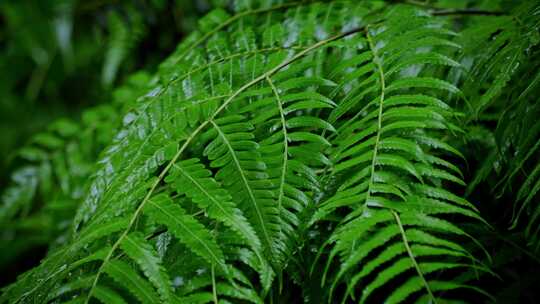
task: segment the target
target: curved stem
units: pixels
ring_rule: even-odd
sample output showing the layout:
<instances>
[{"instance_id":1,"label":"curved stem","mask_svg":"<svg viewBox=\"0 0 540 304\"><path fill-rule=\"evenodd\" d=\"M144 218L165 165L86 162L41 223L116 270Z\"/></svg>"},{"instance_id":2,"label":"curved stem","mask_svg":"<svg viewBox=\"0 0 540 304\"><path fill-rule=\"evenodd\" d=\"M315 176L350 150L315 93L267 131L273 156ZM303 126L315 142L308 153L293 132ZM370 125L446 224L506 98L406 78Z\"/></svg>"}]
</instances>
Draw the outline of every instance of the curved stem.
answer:
<instances>
[{"instance_id":1,"label":"curved stem","mask_svg":"<svg viewBox=\"0 0 540 304\"><path fill-rule=\"evenodd\" d=\"M270 77L266 77L266 80L270 86L276 98L276 102L278 106L282 128L283 136L283 143L284 147L283 156L283 161L282 165L280 178L279 183L278 206L279 213L281 213L283 197L284 197L284 190L285 178L287 170L288 154L288 139L286 123L284 109L283 111L282 101L278 91ZM281 294L283 286L283 277L281 269L278 274L279 288L278 292ZM281 224L279 227L280 231L280 236L281 234L282 228ZM281 222L281 216L279 216L280 220Z\"/></svg>"},{"instance_id":2,"label":"curved stem","mask_svg":"<svg viewBox=\"0 0 540 304\"><path fill-rule=\"evenodd\" d=\"M219 137L220 137L227 147L233 161L234 165L237 169L241 178L243 184L246 190L255 210L259 224L262 229L263 233L263 238L269 251L272 243L271 238L266 228L263 216L258 204L251 186L241 165L237 155L225 133L223 131L214 121L210 121L213 127L217 132Z\"/></svg>"},{"instance_id":3,"label":"curved stem","mask_svg":"<svg viewBox=\"0 0 540 304\"><path fill-rule=\"evenodd\" d=\"M430 287L422 272L420 267L415 258L414 254L411 249L404 229L399 216L396 211L393 210L391 211L396 221L400 231L404 245L409 256L418 275L422 281L431 299L433 304L437 304L437 300L432 292Z\"/></svg>"},{"instance_id":4,"label":"curved stem","mask_svg":"<svg viewBox=\"0 0 540 304\"><path fill-rule=\"evenodd\" d=\"M377 123L377 132L374 146L371 167L370 172L370 178L366 195L365 203L367 204L370 198L371 188L373 187L375 171L377 157L381 134L382 126L383 102L385 98L385 80L384 73L381 61L375 49L372 37L369 33L369 28L366 27L366 35L370 49L373 55L373 61L378 71L381 90L379 99L379 103Z\"/></svg>"},{"instance_id":5,"label":"curved stem","mask_svg":"<svg viewBox=\"0 0 540 304\"><path fill-rule=\"evenodd\" d=\"M278 204L278 208L281 210L284 193L285 175L286 175L288 158L288 143L287 136L288 138L285 116L282 104L282 101L277 89L274 84L272 80L267 76L266 79L272 89L275 96L279 111L282 128L283 136L284 136L283 141L284 148L283 155L282 171L281 172L279 189Z\"/></svg>"},{"instance_id":6,"label":"curved stem","mask_svg":"<svg viewBox=\"0 0 540 304\"><path fill-rule=\"evenodd\" d=\"M435 10L430 13L434 16L442 16L463 15L473 15L494 16L499 16L506 15L506 13L499 11L493 11L477 9L443 9L439 10Z\"/></svg>"},{"instance_id":7,"label":"curved stem","mask_svg":"<svg viewBox=\"0 0 540 304\"><path fill-rule=\"evenodd\" d=\"M218 304L217 290L216 286L215 271L215 267L213 263L211 269L212 288L213 300L214 304Z\"/></svg>"}]
</instances>

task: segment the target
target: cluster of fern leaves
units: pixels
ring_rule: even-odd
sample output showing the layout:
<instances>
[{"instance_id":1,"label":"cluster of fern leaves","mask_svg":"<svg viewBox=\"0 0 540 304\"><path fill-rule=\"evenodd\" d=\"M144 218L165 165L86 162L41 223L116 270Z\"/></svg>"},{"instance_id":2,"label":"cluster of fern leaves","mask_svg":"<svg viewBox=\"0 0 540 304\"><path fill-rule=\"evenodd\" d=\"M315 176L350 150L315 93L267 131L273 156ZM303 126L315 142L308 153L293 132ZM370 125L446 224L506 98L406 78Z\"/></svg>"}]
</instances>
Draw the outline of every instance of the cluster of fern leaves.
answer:
<instances>
[{"instance_id":1,"label":"cluster of fern leaves","mask_svg":"<svg viewBox=\"0 0 540 304\"><path fill-rule=\"evenodd\" d=\"M58 121L19 152L29 163L14 173L12 185L4 191L0 213L4 245L33 246L25 237L49 244L49 252L42 262L2 290L0 303L421 303L487 302L505 296L485 283L506 278L498 269L520 256L538 267L540 247L540 105L537 101L540 81L540 6L535 1L476 9L438 7L419 2L391 3L380 1L244 1L213 11L199 21L199 27L160 66L156 75L137 74L115 92L115 102L87 111L81 122ZM17 255L17 247L2 255Z\"/></svg>"}]
</instances>

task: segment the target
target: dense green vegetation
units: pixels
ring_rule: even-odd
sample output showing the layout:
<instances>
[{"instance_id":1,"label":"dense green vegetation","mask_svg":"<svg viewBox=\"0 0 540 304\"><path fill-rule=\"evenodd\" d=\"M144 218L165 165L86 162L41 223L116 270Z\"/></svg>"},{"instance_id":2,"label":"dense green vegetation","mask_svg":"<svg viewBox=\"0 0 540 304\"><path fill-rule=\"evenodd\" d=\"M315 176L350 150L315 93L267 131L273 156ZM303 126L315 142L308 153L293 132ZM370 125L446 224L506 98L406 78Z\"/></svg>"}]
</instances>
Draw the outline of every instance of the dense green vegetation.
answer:
<instances>
[{"instance_id":1,"label":"dense green vegetation","mask_svg":"<svg viewBox=\"0 0 540 304\"><path fill-rule=\"evenodd\" d=\"M305 1L247 0L192 2L193 16L214 7L196 23L173 27L174 13L188 1L134 1L130 3L51 1L40 11L19 2L1 4L8 37L1 55L12 72L2 74L6 133L5 150L17 145L11 138L30 133L15 127L22 112L39 127L40 109L55 105L54 118L66 114L32 135L28 141L4 160L11 173L0 205L0 268L20 273L19 277L5 280L0 303L460 303L465 302L536 303L540 298L536 289L540 256L540 105L536 100L540 89L540 5L535 1ZM29 13L42 14L48 27L35 25L19 33L12 29L36 18ZM86 15L75 41L66 28L79 14ZM13 64L17 58L35 60L35 65ZM72 98L78 106L64 106ZM47 19L52 10L56 23Z\"/></svg>"}]
</instances>

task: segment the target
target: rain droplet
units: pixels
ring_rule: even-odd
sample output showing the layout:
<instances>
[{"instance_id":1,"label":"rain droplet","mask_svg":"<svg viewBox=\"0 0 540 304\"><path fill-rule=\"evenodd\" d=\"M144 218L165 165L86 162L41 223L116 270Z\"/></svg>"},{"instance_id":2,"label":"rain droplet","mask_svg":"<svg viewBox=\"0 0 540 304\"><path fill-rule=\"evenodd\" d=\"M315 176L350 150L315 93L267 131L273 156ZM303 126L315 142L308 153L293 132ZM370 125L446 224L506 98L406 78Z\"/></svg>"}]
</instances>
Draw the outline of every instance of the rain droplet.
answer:
<instances>
[{"instance_id":1,"label":"rain droplet","mask_svg":"<svg viewBox=\"0 0 540 304\"><path fill-rule=\"evenodd\" d=\"M182 286L184 283L184 278L180 276L176 276L173 280L173 286L176 287Z\"/></svg>"},{"instance_id":2,"label":"rain droplet","mask_svg":"<svg viewBox=\"0 0 540 304\"><path fill-rule=\"evenodd\" d=\"M196 270L197 275L201 275L205 273L207 270L204 268L200 268Z\"/></svg>"}]
</instances>

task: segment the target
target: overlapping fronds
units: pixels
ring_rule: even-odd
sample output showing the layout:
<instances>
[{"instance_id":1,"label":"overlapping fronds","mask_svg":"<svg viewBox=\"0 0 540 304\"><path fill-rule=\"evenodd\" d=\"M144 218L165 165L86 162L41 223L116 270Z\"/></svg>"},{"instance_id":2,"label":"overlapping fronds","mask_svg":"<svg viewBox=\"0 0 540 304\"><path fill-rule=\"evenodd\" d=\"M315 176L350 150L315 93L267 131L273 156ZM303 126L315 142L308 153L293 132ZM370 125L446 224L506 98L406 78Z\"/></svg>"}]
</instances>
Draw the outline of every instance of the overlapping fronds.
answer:
<instances>
[{"instance_id":1,"label":"overlapping fronds","mask_svg":"<svg viewBox=\"0 0 540 304\"><path fill-rule=\"evenodd\" d=\"M467 118L467 138L488 153L488 157L479 158L480 165L468 189L469 194L482 182L490 184L495 197L512 203L501 206L509 210L507 218L511 223L512 228L520 227L525 233L534 252L540 249L538 218L540 214L537 194L540 189L538 159L538 153L540 136L538 119L540 111L537 95L540 78L538 71L540 67L538 48L540 41L538 29L540 25L540 5L532 2L524 2L513 9L511 16L477 17L471 21L471 27L464 32L459 42L465 46L461 60L466 68L463 74L456 73L463 81L463 90L467 100L466 111L471 111ZM492 131L488 126L495 123L496 129ZM480 48L486 51L474 54Z\"/></svg>"},{"instance_id":2,"label":"overlapping fronds","mask_svg":"<svg viewBox=\"0 0 540 304\"><path fill-rule=\"evenodd\" d=\"M275 1L234 1L231 12L216 8L200 21L199 30L190 35L158 69L153 88L129 108L111 143L102 152L74 219L70 239L50 252L43 262L3 290L0 303L68 303L202 303L327 302L437 303L457 300L464 294L485 299L488 294L476 286L472 274L491 273L481 243L464 227L486 224L476 207L458 194L466 184L460 168L465 157L450 141L468 132L470 119L488 109L507 81L502 75L511 65L501 68L496 83L482 96L460 76L479 78L480 66L493 62L482 57L472 70L465 66L459 34L451 29L452 23L432 10L413 5L354 1L303 2ZM540 170L537 164L517 195L527 209L538 191ZM538 147L530 135L517 139L518 145L534 152ZM303 287L297 296L283 290L283 283ZM515 172L534 157L528 154L516 160ZM515 112L534 117L526 102ZM512 53L511 49L495 53L496 58ZM531 235L539 233L533 223L528 227ZM539 217L538 211L531 216L531 224Z\"/></svg>"},{"instance_id":3,"label":"overlapping fronds","mask_svg":"<svg viewBox=\"0 0 540 304\"><path fill-rule=\"evenodd\" d=\"M459 169L444 159L444 154L462 155L440 139L442 134L462 132L451 120L455 115L450 106L439 98L449 92L460 96L459 90L444 80L424 76L423 71L432 65L455 66L460 65L442 53L441 47L457 47L449 40L454 34L426 16L402 15L395 13L390 15L384 24L366 27L364 36L358 36L346 42L362 48L344 61L354 63L355 77L346 72L351 66L340 65L332 72L333 80L343 85L333 94L342 101L330 116L338 123L337 145L332 149L333 175L340 180L336 194L321 204L318 217L324 218L334 212L346 212L329 241L333 246L326 267L328 273L334 257L339 257L338 270L331 280L326 272L322 280L332 282L332 290L342 280L347 283L346 296L355 297L357 285L362 291L359 302L365 302L377 290L401 274L410 272L410 279L404 281L389 294L384 303L400 302L419 291L425 294L420 302L437 300L436 293L468 286L461 282L440 280L437 271L465 267L476 267L474 259L457 241L461 237L468 237L467 233L447 220L451 214L481 220L475 208L468 202L444 189L447 183L464 184ZM407 26L400 22L404 17L408 19ZM349 116L355 119L342 119Z\"/></svg>"}]
</instances>

